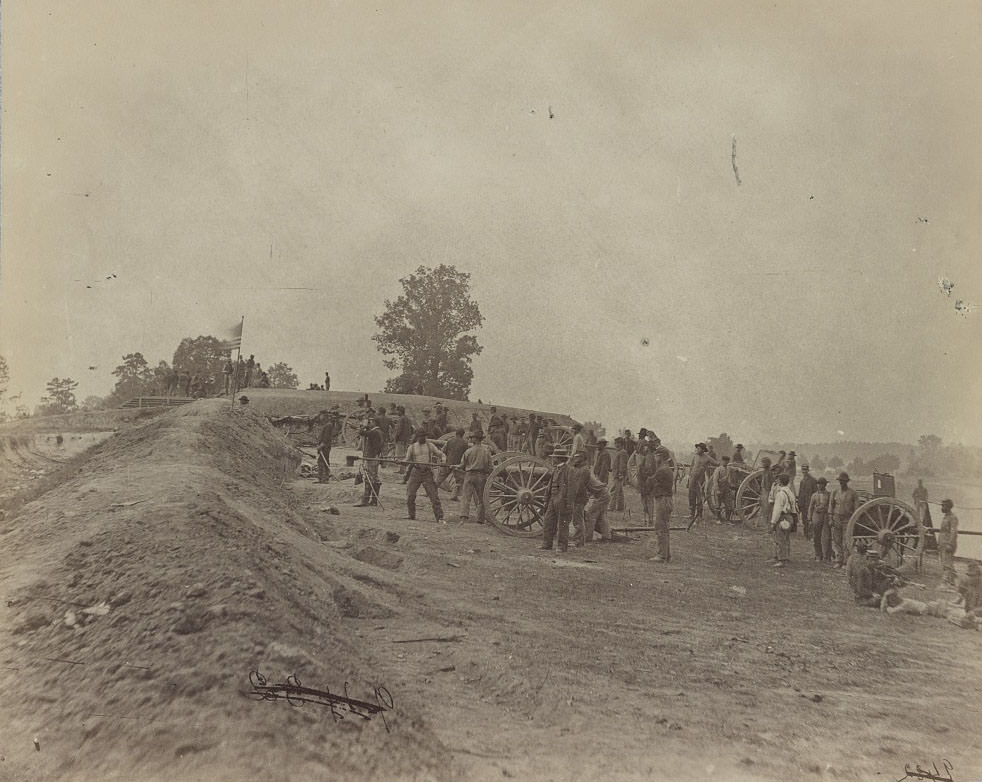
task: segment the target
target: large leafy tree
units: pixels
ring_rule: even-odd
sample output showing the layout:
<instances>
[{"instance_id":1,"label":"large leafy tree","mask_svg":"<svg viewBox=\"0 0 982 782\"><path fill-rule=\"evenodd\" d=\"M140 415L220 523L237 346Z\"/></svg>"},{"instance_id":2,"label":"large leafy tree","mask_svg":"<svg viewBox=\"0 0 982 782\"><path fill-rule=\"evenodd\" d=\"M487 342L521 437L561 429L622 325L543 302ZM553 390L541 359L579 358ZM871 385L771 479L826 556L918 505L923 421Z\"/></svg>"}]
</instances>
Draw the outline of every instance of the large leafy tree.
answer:
<instances>
[{"instance_id":1,"label":"large leafy tree","mask_svg":"<svg viewBox=\"0 0 982 782\"><path fill-rule=\"evenodd\" d=\"M123 355L123 363L116 367L113 372L117 379L112 395L119 400L124 400L153 393L154 383L154 375L143 355L139 352Z\"/></svg>"},{"instance_id":2,"label":"large leafy tree","mask_svg":"<svg viewBox=\"0 0 982 782\"><path fill-rule=\"evenodd\" d=\"M267 367L266 371L272 388L295 389L300 385L298 377L294 372L291 367L284 362L279 362Z\"/></svg>"},{"instance_id":3,"label":"large leafy tree","mask_svg":"<svg viewBox=\"0 0 982 782\"><path fill-rule=\"evenodd\" d=\"M380 352L387 357L383 362L387 369L398 370L400 374L387 382L385 391L400 393L417 393L454 399L466 400L473 379L472 358L483 350L475 336L467 333L481 327L483 320L478 305L470 296L470 274L459 272L455 267L442 264L434 269L421 266L412 274L399 280L404 292L395 301L385 300L385 312L374 317L379 330L373 337Z\"/></svg>"},{"instance_id":4,"label":"large leafy tree","mask_svg":"<svg viewBox=\"0 0 982 782\"><path fill-rule=\"evenodd\" d=\"M174 355L172 365L177 372L185 372L191 376L197 375L205 384L209 391L214 392L223 387L223 371L229 352L224 342L212 336L199 336L195 338L183 338Z\"/></svg>"}]
</instances>

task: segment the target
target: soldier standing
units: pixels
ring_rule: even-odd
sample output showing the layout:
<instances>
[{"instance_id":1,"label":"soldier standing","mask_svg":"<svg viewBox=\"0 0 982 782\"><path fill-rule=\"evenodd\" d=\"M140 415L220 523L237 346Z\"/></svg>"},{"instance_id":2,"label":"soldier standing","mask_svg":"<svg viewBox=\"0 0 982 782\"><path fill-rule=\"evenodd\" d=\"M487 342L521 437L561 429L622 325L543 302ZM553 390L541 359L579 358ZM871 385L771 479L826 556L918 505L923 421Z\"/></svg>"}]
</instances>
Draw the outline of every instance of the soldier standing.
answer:
<instances>
[{"instance_id":1,"label":"soldier standing","mask_svg":"<svg viewBox=\"0 0 982 782\"><path fill-rule=\"evenodd\" d=\"M460 521L464 522L468 520L471 500L475 502L477 510L477 523L483 524L485 520L484 492L488 476L491 471L491 452L483 443L484 435L481 430L470 435L474 444L466 450L461 458L460 466L465 475L464 482L463 498Z\"/></svg>"},{"instance_id":2,"label":"soldier standing","mask_svg":"<svg viewBox=\"0 0 982 782\"><path fill-rule=\"evenodd\" d=\"M610 452L606 449L607 443L606 439L602 438L596 441L597 452L595 457L593 471L597 478L605 485L607 485L612 465Z\"/></svg>"},{"instance_id":3,"label":"soldier standing","mask_svg":"<svg viewBox=\"0 0 982 782\"><path fill-rule=\"evenodd\" d=\"M383 442L381 432L375 421L369 418L361 428L360 433L362 437L362 457L364 468L364 478L365 486L361 500L355 507L377 506L381 483L379 476L379 459L382 455Z\"/></svg>"},{"instance_id":4,"label":"soldier standing","mask_svg":"<svg viewBox=\"0 0 982 782\"><path fill-rule=\"evenodd\" d=\"M733 498L731 486L730 466L729 468L730 457L726 456L721 456L721 463L713 473L712 479L717 495L717 501L720 508L723 519L728 521L731 519L733 510Z\"/></svg>"},{"instance_id":5,"label":"soldier standing","mask_svg":"<svg viewBox=\"0 0 982 782\"><path fill-rule=\"evenodd\" d=\"M405 484L408 480L407 496L408 520L415 520L416 510L416 498L421 484L431 503L437 523L443 522L443 512L434 478L432 464L442 462L443 454L438 447L427 441L426 434L421 431L416 434L416 440L409 448L406 455L406 460L410 462L409 471L403 480Z\"/></svg>"},{"instance_id":6,"label":"soldier standing","mask_svg":"<svg viewBox=\"0 0 982 782\"><path fill-rule=\"evenodd\" d=\"M828 481L824 476L818 479L816 483L816 489L809 500L808 515L810 522L816 561L830 562L832 558L831 533L829 515L829 509L831 497L826 488Z\"/></svg>"},{"instance_id":7,"label":"soldier standing","mask_svg":"<svg viewBox=\"0 0 982 782\"><path fill-rule=\"evenodd\" d=\"M540 548L544 550L551 550L553 546L553 541L558 531L558 544L560 553L567 551L568 545L569 521L568 511L566 507L566 475L565 452L560 449L555 449L550 452L553 468L546 489L546 509L543 521L543 542Z\"/></svg>"},{"instance_id":8,"label":"soldier standing","mask_svg":"<svg viewBox=\"0 0 982 782\"><path fill-rule=\"evenodd\" d=\"M534 414L530 413L528 427L525 451L530 454L536 454L536 445L540 428L539 418Z\"/></svg>"},{"instance_id":9,"label":"soldier standing","mask_svg":"<svg viewBox=\"0 0 982 782\"><path fill-rule=\"evenodd\" d=\"M786 473L782 473L778 478L778 484L775 491L775 499L771 517L769 521L775 546L774 567L784 567L791 557L791 536L794 518L798 511L795 497L790 485L790 476Z\"/></svg>"},{"instance_id":10,"label":"soldier standing","mask_svg":"<svg viewBox=\"0 0 982 782\"><path fill-rule=\"evenodd\" d=\"M654 472L648 479L649 489L654 501L654 523L656 539L657 553L653 561L660 563L666 563L670 561L670 538L669 525L672 506L672 493L674 488L675 474L669 462L669 451L662 447L658 447L655 452L657 466Z\"/></svg>"},{"instance_id":11,"label":"soldier standing","mask_svg":"<svg viewBox=\"0 0 982 782\"><path fill-rule=\"evenodd\" d=\"M806 463L801 464L802 477L798 489L797 497L798 505L801 515L804 536L808 539L813 539L811 532L811 522L809 508L811 496L817 490L817 481L810 473L810 466Z\"/></svg>"},{"instance_id":12,"label":"soldier standing","mask_svg":"<svg viewBox=\"0 0 982 782\"><path fill-rule=\"evenodd\" d=\"M834 567L841 569L844 565L844 532L849 520L857 508L859 503L858 494L848 486L850 479L849 475L843 471L838 476L839 487L832 492L830 503L831 529L832 544L835 562Z\"/></svg>"},{"instance_id":13,"label":"soldier standing","mask_svg":"<svg viewBox=\"0 0 982 782\"><path fill-rule=\"evenodd\" d=\"M224 383L224 394L229 394L230 392L232 375L234 371L234 365L230 357L226 362L223 369Z\"/></svg>"},{"instance_id":14,"label":"soldier standing","mask_svg":"<svg viewBox=\"0 0 982 782\"><path fill-rule=\"evenodd\" d=\"M324 388L325 391L330 391L331 380L330 377L329 372L325 371Z\"/></svg>"},{"instance_id":15,"label":"soldier standing","mask_svg":"<svg viewBox=\"0 0 982 782\"><path fill-rule=\"evenodd\" d=\"M690 521L695 521L701 519L703 514L703 505L704 485L709 468L717 466L716 462L710 457L706 443L695 443L696 450L690 466L688 499L690 512Z\"/></svg>"},{"instance_id":16,"label":"soldier standing","mask_svg":"<svg viewBox=\"0 0 982 782\"><path fill-rule=\"evenodd\" d=\"M584 452L574 452L571 458L571 466L567 469L566 482L566 504L571 512L571 520L575 529L576 545L579 547L584 545L586 541L585 536L586 527L584 517L585 508L588 498L588 487L590 479L590 470L585 464L586 457Z\"/></svg>"},{"instance_id":17,"label":"soldier standing","mask_svg":"<svg viewBox=\"0 0 982 782\"><path fill-rule=\"evenodd\" d=\"M251 354L245 364L245 378L244 387L251 387L255 365L255 361L254 354Z\"/></svg>"},{"instance_id":18,"label":"soldier standing","mask_svg":"<svg viewBox=\"0 0 982 782\"><path fill-rule=\"evenodd\" d=\"M953 503L951 499L944 499L941 504L941 510L944 515L940 524L937 536L939 553L943 572L943 584L954 588L956 581L956 572L954 566L954 556L957 546L958 529L959 521L957 517L953 512Z\"/></svg>"},{"instance_id":19,"label":"soldier standing","mask_svg":"<svg viewBox=\"0 0 982 782\"><path fill-rule=\"evenodd\" d=\"M744 464L744 446L738 443L735 447L735 449L731 460L733 464Z\"/></svg>"},{"instance_id":20,"label":"soldier standing","mask_svg":"<svg viewBox=\"0 0 982 782\"><path fill-rule=\"evenodd\" d=\"M335 416L326 410L322 410L321 415L325 418L325 423L321 430L317 447L318 459L318 483L326 483L330 476L330 455L334 439L337 432L337 421Z\"/></svg>"},{"instance_id":21,"label":"soldier standing","mask_svg":"<svg viewBox=\"0 0 982 782\"><path fill-rule=\"evenodd\" d=\"M403 406L397 406L396 411L398 418L395 429L394 438L396 445L396 457L404 460L412 437L412 424ZM399 465L399 474L405 473L405 465Z\"/></svg>"},{"instance_id":22,"label":"soldier standing","mask_svg":"<svg viewBox=\"0 0 982 782\"><path fill-rule=\"evenodd\" d=\"M452 471L455 478L451 501L458 501L464 480L464 472L458 469L454 469L454 465L459 465L463 455L469 446L464 437L465 433L464 428L457 428L454 437L449 440L444 447L445 465L442 469L439 481L440 485Z\"/></svg>"},{"instance_id":23,"label":"soldier standing","mask_svg":"<svg viewBox=\"0 0 982 782\"><path fill-rule=\"evenodd\" d=\"M615 452L613 460L612 470L613 478L611 486L611 500L610 509L617 511L624 511L624 495L623 486L627 476L627 470L628 456L624 446L624 441L622 437L617 437L615 440Z\"/></svg>"}]
</instances>

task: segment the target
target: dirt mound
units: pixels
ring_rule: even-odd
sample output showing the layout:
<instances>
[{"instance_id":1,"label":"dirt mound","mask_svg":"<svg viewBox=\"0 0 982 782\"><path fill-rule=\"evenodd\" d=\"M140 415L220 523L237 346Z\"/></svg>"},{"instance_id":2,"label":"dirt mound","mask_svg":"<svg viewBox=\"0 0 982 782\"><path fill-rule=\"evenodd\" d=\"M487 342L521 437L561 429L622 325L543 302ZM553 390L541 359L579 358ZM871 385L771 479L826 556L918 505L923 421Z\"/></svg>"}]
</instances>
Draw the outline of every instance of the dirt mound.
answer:
<instances>
[{"instance_id":1,"label":"dirt mound","mask_svg":"<svg viewBox=\"0 0 982 782\"><path fill-rule=\"evenodd\" d=\"M386 718L391 734L378 716L367 722L348 714L336 725L329 707L250 699L249 671L258 670L277 683L296 673L306 686L341 691L371 703L376 685L371 652L342 627L342 617L388 617L398 612L398 594L355 576L393 566L398 557L381 548L363 564L324 544L302 515L300 501L283 489L300 457L257 412L209 399L169 411L98 444L71 476L7 518L1 540L6 554L0 575L7 613L2 625L4 705L0 709L6 735L4 769L15 778L97 780L334 778L339 779L447 779L450 755L420 720L401 716L421 711L398 697Z\"/></svg>"},{"instance_id":2,"label":"dirt mound","mask_svg":"<svg viewBox=\"0 0 982 782\"><path fill-rule=\"evenodd\" d=\"M269 417L313 415L336 404L344 415L359 409L357 402L365 394L353 392L297 391L277 389L250 389L243 391L249 397L249 407ZM475 402L440 399L436 397L378 393L369 393L368 397L374 408L383 405L388 409L391 404L404 406L408 414L415 420L421 420L424 408L432 409L438 401L448 409L448 423L466 428L475 411L485 430L490 419L490 404L479 404ZM498 412L503 415L521 417L532 413L553 419L558 425L570 425L576 421L567 415L546 411L497 405Z\"/></svg>"}]
</instances>

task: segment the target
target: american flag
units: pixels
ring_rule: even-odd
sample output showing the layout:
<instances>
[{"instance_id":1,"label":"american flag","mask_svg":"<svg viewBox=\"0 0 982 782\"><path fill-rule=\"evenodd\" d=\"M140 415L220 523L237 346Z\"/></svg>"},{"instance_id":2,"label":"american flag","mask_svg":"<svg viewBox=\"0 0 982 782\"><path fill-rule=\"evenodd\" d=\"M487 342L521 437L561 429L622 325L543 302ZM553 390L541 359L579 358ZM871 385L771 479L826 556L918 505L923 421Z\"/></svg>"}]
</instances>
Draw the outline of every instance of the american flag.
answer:
<instances>
[{"instance_id":1,"label":"american flag","mask_svg":"<svg viewBox=\"0 0 982 782\"><path fill-rule=\"evenodd\" d=\"M224 343L224 348L227 350L236 350L241 348L242 334L244 319L226 332L226 339Z\"/></svg>"}]
</instances>

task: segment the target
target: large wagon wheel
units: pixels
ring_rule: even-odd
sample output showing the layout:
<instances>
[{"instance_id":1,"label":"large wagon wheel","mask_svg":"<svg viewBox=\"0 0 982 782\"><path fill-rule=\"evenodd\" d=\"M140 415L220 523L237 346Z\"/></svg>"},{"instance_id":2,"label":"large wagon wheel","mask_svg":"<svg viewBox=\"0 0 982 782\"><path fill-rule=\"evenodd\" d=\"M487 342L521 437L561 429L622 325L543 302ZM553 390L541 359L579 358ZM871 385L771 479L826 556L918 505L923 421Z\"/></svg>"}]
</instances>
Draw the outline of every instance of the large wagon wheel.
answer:
<instances>
[{"instance_id":1,"label":"large wagon wheel","mask_svg":"<svg viewBox=\"0 0 982 782\"><path fill-rule=\"evenodd\" d=\"M484 497L488 522L505 534L522 537L533 537L541 535L547 500L546 494L552 467L548 461L527 454L523 454L506 460L494 467L487 481Z\"/></svg>"},{"instance_id":2,"label":"large wagon wheel","mask_svg":"<svg viewBox=\"0 0 982 782\"><path fill-rule=\"evenodd\" d=\"M881 536L891 539L891 547L896 560L894 564L898 566L903 563L904 558L917 559L923 551L925 536L924 528L919 522L916 510L904 502L892 497L876 497L863 503L849 519L844 544L850 551L855 540L864 540L870 549L881 540Z\"/></svg>"},{"instance_id":3,"label":"large wagon wheel","mask_svg":"<svg viewBox=\"0 0 982 782\"><path fill-rule=\"evenodd\" d=\"M764 469L759 469L753 471L743 479L737 491L734 510L741 522L746 523L758 515L760 511Z\"/></svg>"},{"instance_id":4,"label":"large wagon wheel","mask_svg":"<svg viewBox=\"0 0 982 782\"><path fill-rule=\"evenodd\" d=\"M363 410L355 410L348 414L344 420L342 428L342 440L345 444L356 448L360 446L360 429L367 417L367 413Z\"/></svg>"}]
</instances>

